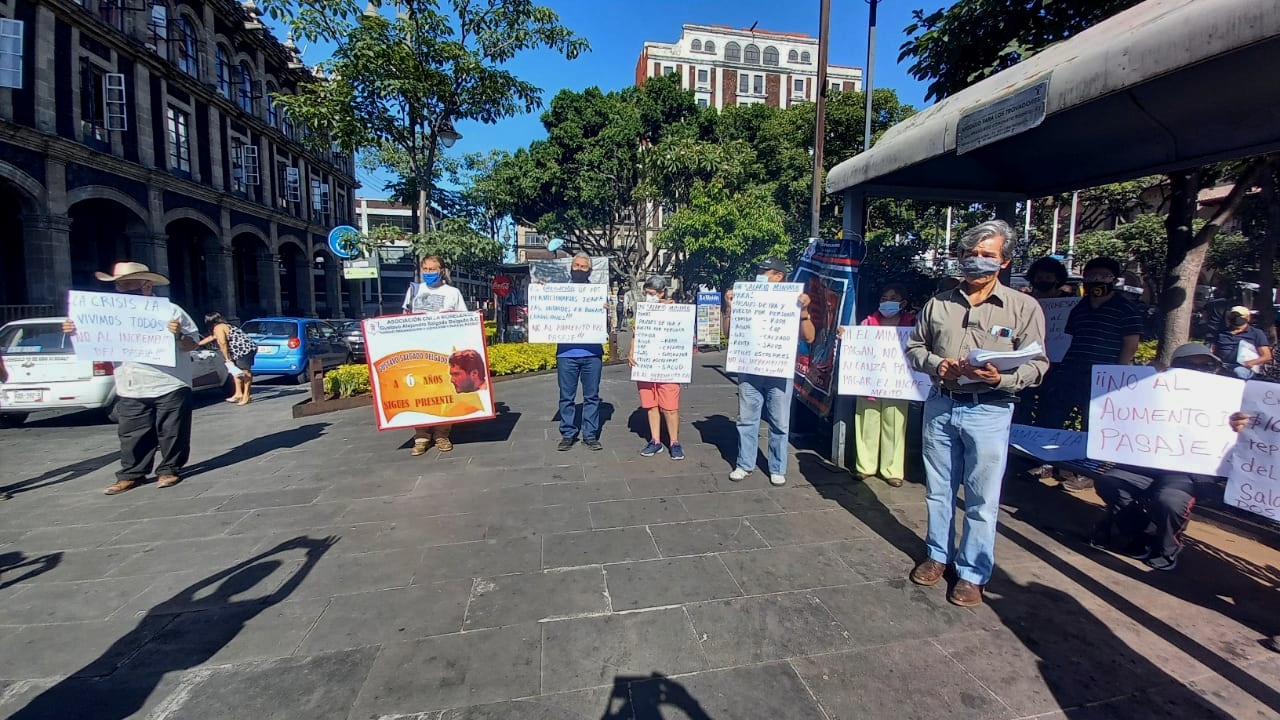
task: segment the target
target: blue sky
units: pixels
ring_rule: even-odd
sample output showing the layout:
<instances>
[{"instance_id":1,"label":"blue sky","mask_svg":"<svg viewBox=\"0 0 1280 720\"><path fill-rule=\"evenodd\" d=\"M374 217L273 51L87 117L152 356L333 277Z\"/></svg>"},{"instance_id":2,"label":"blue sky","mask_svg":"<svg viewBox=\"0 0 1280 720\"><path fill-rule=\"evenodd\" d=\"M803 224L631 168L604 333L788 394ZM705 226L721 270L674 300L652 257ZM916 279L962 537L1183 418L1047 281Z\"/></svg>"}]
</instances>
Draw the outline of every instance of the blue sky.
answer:
<instances>
[{"instance_id":1,"label":"blue sky","mask_svg":"<svg viewBox=\"0 0 1280 720\"><path fill-rule=\"evenodd\" d=\"M644 41L675 42L680 36L682 23L719 24L745 28L757 22L762 29L817 34L819 0L805 0L801 3L760 0L644 0L640 2L615 0L541 0L559 14L564 25L590 41L593 50L571 62L547 52L528 53L508 65L515 74L543 88L544 105L562 88L579 90L595 85L607 91L634 84L635 66ZM911 78L896 58L913 9L922 7L931 10L947 4L946 0L884 0L879 4L874 86L896 89L903 102L921 108L925 86ZM513 150L545 136L538 112L527 115L507 118L492 126L461 121L456 127L464 136L450 152L457 154L500 148ZM831 63L864 67L869 6L866 0L833 0ZM360 173L361 196L385 197L382 187L391 176L387 173ZM324 58L320 47L306 51L305 60L310 64Z\"/></svg>"}]
</instances>

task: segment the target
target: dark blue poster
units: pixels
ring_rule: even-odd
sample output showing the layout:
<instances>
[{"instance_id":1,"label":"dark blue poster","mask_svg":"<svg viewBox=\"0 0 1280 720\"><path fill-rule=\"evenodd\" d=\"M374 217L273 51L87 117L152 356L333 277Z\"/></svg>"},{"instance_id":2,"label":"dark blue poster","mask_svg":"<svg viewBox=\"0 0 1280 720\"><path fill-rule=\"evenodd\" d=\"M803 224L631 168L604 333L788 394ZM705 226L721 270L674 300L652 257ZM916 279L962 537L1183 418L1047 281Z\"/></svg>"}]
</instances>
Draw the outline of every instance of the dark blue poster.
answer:
<instances>
[{"instance_id":1,"label":"dark blue poster","mask_svg":"<svg viewBox=\"0 0 1280 720\"><path fill-rule=\"evenodd\" d=\"M812 242L806 250L796 269L792 280L803 284L805 293L810 297L809 313L817 332L812 343L800 342L796 363L795 385L796 397L822 418L829 417L835 391L837 330L840 326L854 324L856 285L859 266L866 250L860 236L852 239Z\"/></svg>"}]
</instances>

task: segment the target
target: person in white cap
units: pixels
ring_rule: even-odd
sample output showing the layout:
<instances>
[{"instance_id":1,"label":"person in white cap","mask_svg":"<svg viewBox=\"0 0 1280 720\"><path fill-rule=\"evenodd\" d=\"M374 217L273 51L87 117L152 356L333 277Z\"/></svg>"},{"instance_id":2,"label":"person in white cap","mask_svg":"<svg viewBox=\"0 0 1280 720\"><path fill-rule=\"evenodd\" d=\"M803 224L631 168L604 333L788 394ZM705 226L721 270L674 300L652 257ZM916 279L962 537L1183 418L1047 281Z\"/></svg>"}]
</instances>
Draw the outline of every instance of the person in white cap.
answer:
<instances>
[{"instance_id":1,"label":"person in white cap","mask_svg":"<svg viewBox=\"0 0 1280 720\"><path fill-rule=\"evenodd\" d=\"M151 471L156 451L161 455L156 466L157 487L164 488L177 484L190 453L192 408L191 369L188 352L196 348L200 335L197 325L181 307L171 303L171 316L167 329L174 335L178 356L174 367L135 362L117 362L114 373L117 398L118 432L121 448L121 469L116 473L117 481L103 492L113 496L131 489L144 482ZM95 274L98 280L113 283L116 293L153 296L155 287L169 284L168 279L138 262L118 262L110 274L101 272ZM77 332L74 323L69 320L63 323L63 331L69 334Z\"/></svg>"}]
</instances>

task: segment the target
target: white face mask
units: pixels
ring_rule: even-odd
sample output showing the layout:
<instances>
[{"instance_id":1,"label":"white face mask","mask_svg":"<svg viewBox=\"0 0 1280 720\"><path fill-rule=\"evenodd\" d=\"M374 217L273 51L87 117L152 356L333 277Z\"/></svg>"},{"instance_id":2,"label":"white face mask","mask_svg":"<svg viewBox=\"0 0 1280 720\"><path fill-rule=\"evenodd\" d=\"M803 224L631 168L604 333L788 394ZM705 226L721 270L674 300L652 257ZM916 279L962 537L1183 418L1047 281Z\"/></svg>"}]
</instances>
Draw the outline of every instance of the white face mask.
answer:
<instances>
[{"instance_id":1,"label":"white face mask","mask_svg":"<svg viewBox=\"0 0 1280 720\"><path fill-rule=\"evenodd\" d=\"M659 302L660 298L654 295L645 294L642 299L642 302L650 303L654 303Z\"/></svg>"},{"instance_id":2,"label":"white face mask","mask_svg":"<svg viewBox=\"0 0 1280 720\"><path fill-rule=\"evenodd\" d=\"M756 280L755 281L759 283L763 283L768 282L768 276L761 274L756 276Z\"/></svg>"}]
</instances>

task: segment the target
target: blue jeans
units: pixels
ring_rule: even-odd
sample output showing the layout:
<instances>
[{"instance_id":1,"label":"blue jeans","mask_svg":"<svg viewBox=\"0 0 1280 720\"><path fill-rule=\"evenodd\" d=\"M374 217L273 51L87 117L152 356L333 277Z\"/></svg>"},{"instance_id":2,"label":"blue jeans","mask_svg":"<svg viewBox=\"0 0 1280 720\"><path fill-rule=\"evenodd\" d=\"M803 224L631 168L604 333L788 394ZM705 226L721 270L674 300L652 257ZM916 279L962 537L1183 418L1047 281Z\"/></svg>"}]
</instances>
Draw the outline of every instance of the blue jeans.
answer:
<instances>
[{"instance_id":1,"label":"blue jeans","mask_svg":"<svg viewBox=\"0 0 1280 720\"><path fill-rule=\"evenodd\" d=\"M924 407L922 451L926 473L928 522L926 545L929 557L945 565L954 560L958 578L981 585L989 581L993 568L999 501L1008 453L1008 441L1013 410L1012 403L990 404L959 402L942 395L929 398ZM954 519L956 497L962 484L965 490L963 533L957 550Z\"/></svg>"},{"instance_id":2,"label":"blue jeans","mask_svg":"<svg viewBox=\"0 0 1280 720\"><path fill-rule=\"evenodd\" d=\"M602 368L602 357L598 356L588 357L557 357L557 375L559 388L560 432L563 438L573 438L577 436L575 396L580 382L582 387L583 401L582 436L587 440L598 439L600 427L600 401L599 390Z\"/></svg>"},{"instance_id":3,"label":"blue jeans","mask_svg":"<svg viewBox=\"0 0 1280 720\"><path fill-rule=\"evenodd\" d=\"M739 394L739 406L737 426L739 437L739 444L736 465L738 469L751 471L756 467L759 438L759 426L763 412L769 426L768 463L770 474L784 475L786 471L790 405L793 385L790 378L779 378L740 374L738 378Z\"/></svg>"}]
</instances>

